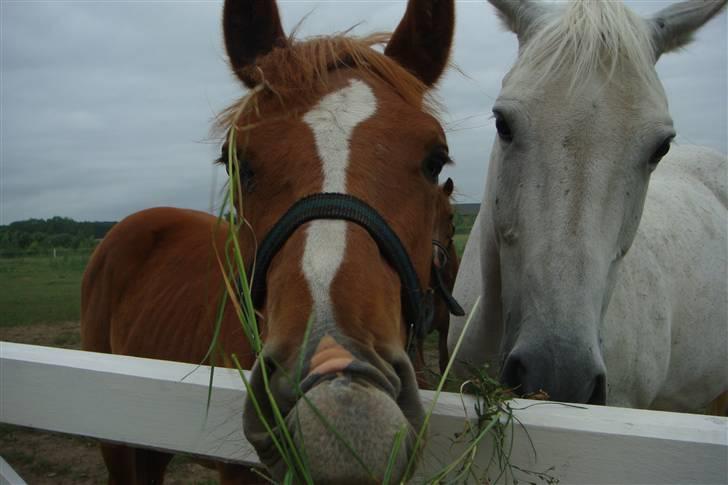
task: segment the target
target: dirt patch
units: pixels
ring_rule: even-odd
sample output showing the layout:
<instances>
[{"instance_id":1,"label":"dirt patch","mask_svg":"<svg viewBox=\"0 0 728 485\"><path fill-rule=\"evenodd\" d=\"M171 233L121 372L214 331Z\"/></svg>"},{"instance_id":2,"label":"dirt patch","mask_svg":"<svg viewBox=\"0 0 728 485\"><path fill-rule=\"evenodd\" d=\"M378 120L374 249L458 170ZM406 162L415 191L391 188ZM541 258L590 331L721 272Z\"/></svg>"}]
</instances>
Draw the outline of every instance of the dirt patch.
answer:
<instances>
[{"instance_id":1,"label":"dirt patch","mask_svg":"<svg viewBox=\"0 0 728 485\"><path fill-rule=\"evenodd\" d=\"M2 424L0 428L0 454L29 485L89 485L107 482L107 473L96 442L90 439L40 431ZM170 464L165 479L166 484L217 484L217 473L192 462L186 457L176 456Z\"/></svg>"},{"instance_id":2,"label":"dirt patch","mask_svg":"<svg viewBox=\"0 0 728 485\"><path fill-rule=\"evenodd\" d=\"M22 326L0 327L0 340L19 343L74 349L80 349L80 331L79 322L68 321L49 324L45 323Z\"/></svg>"},{"instance_id":3,"label":"dirt patch","mask_svg":"<svg viewBox=\"0 0 728 485\"><path fill-rule=\"evenodd\" d=\"M0 424L0 454L29 485L87 485L107 482L107 473L96 441L91 439L35 430L29 428ZM80 348L80 330L78 322L61 322L52 324L39 324L9 327L0 327L0 340L21 343L76 349ZM218 483L217 473L192 462L186 457L177 455L169 465L165 479L166 484L179 485L186 484L205 485Z\"/></svg>"}]
</instances>

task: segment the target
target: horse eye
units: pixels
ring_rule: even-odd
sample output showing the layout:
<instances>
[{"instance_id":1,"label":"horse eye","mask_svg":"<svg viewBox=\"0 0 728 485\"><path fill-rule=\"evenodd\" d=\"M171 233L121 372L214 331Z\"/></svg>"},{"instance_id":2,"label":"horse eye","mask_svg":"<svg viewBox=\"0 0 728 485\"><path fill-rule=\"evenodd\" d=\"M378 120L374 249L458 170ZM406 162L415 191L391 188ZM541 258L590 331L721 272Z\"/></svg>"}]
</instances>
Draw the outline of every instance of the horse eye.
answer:
<instances>
[{"instance_id":1,"label":"horse eye","mask_svg":"<svg viewBox=\"0 0 728 485\"><path fill-rule=\"evenodd\" d=\"M438 177L442 169L450 160L446 147L439 147L429 153L423 162L423 171L427 179L437 184Z\"/></svg>"},{"instance_id":2,"label":"horse eye","mask_svg":"<svg viewBox=\"0 0 728 485\"><path fill-rule=\"evenodd\" d=\"M672 136L663 141L663 142L657 149L654 153L650 162L653 166L654 165L658 164L663 157L670 151L671 143L674 137Z\"/></svg>"},{"instance_id":3,"label":"horse eye","mask_svg":"<svg viewBox=\"0 0 728 485\"><path fill-rule=\"evenodd\" d=\"M238 157L238 165L240 169L240 181L244 190L247 192L251 192L254 187L254 173L250 166L248 159ZM222 147L221 156L216 161L217 164L223 165L228 176L231 176L229 161L229 154L227 144ZM236 172L235 167L233 167L233 175Z\"/></svg>"},{"instance_id":4,"label":"horse eye","mask_svg":"<svg viewBox=\"0 0 728 485\"><path fill-rule=\"evenodd\" d=\"M221 148L221 153L219 158L215 162L215 163L223 166L228 174L229 176L229 156L228 145L226 142Z\"/></svg>"},{"instance_id":5,"label":"horse eye","mask_svg":"<svg viewBox=\"0 0 728 485\"><path fill-rule=\"evenodd\" d=\"M503 141L507 142L511 142L513 139L513 135L510 127L502 113L498 111L494 111L494 115L496 124L496 128L499 136Z\"/></svg>"}]
</instances>

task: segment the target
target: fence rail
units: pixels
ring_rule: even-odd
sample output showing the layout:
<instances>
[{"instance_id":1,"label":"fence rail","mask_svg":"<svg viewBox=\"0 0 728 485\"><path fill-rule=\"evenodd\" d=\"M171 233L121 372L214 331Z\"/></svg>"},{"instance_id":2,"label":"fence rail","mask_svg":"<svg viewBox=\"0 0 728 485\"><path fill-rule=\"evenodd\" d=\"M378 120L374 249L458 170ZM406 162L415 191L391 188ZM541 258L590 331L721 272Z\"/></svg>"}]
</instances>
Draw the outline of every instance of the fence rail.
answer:
<instances>
[{"instance_id":1,"label":"fence rail","mask_svg":"<svg viewBox=\"0 0 728 485\"><path fill-rule=\"evenodd\" d=\"M206 412L210 367L121 356L0 342L0 422L239 463L258 464L257 455L243 436L241 414L245 390L237 371L215 368L212 400ZM728 478L728 418L591 406L575 407L537 401L513 400L514 415L520 423L513 427L511 462L521 469L548 472L562 483L725 483ZM454 394L442 394L436 406L431 423L430 438L414 482L421 483L463 451L463 444L452 444L454 434L463 430L467 410L472 417L474 399ZM483 470L492 458L491 440L486 440L476 459ZM435 396L432 392L420 391L424 406L428 410ZM533 476L517 474L520 479L538 482ZM492 473L497 475L497 466L491 466Z\"/></svg>"}]
</instances>

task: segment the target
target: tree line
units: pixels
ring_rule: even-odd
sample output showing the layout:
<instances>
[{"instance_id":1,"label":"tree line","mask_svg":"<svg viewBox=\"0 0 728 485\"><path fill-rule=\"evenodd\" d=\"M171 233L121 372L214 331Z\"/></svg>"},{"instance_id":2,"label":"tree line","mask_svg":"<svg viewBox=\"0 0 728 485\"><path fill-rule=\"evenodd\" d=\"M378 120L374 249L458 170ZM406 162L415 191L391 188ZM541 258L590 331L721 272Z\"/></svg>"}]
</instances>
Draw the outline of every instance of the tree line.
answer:
<instances>
[{"instance_id":1,"label":"tree line","mask_svg":"<svg viewBox=\"0 0 728 485\"><path fill-rule=\"evenodd\" d=\"M81 250L94 248L100 239L102 239L116 222L112 221L78 221L65 217L56 216L48 219L32 219L17 221L7 225L0 225L0 257L7 257L51 253L54 249L67 250ZM476 213L468 213L456 207L454 224L458 234L468 234Z\"/></svg>"},{"instance_id":2,"label":"tree line","mask_svg":"<svg viewBox=\"0 0 728 485\"><path fill-rule=\"evenodd\" d=\"M57 216L49 219L29 219L0 226L0 256L6 257L20 255L28 255L46 253L55 249L76 250L93 248L115 223L105 221L85 222L79 222L70 218Z\"/></svg>"}]
</instances>

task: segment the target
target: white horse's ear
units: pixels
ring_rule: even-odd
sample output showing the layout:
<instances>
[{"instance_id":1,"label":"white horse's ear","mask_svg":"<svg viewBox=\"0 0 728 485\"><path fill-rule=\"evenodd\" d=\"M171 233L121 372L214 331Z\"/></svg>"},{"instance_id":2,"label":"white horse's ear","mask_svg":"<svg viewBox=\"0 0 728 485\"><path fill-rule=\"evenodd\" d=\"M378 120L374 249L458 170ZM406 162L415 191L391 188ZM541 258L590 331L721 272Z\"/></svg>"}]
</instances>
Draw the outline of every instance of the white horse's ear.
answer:
<instances>
[{"instance_id":1,"label":"white horse's ear","mask_svg":"<svg viewBox=\"0 0 728 485\"><path fill-rule=\"evenodd\" d=\"M660 55L682 47L692 41L693 33L701 27L724 8L728 0L691 0L674 4L658 12L648 21L652 30L652 36L655 48L655 59L659 59Z\"/></svg>"},{"instance_id":2,"label":"white horse's ear","mask_svg":"<svg viewBox=\"0 0 728 485\"><path fill-rule=\"evenodd\" d=\"M534 22L543 12L544 8L531 0L487 0L497 9L498 14L506 28L517 35L522 44L530 28Z\"/></svg>"}]
</instances>

